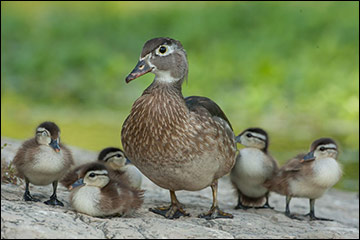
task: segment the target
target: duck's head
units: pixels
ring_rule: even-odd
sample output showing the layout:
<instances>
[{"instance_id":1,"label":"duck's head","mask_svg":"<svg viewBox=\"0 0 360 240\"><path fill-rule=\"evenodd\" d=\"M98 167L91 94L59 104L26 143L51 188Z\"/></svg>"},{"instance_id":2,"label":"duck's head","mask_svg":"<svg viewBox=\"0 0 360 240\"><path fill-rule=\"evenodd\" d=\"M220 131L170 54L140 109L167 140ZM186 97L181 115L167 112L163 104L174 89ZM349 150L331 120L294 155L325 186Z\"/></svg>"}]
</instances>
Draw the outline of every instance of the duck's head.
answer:
<instances>
[{"instance_id":1,"label":"duck's head","mask_svg":"<svg viewBox=\"0 0 360 240\"><path fill-rule=\"evenodd\" d=\"M53 122L46 121L46 122L41 123L36 129L35 138L37 143L41 145L48 145L52 147L56 152L60 152L60 145L59 147L60 141L60 130L58 126Z\"/></svg>"},{"instance_id":2,"label":"duck's head","mask_svg":"<svg viewBox=\"0 0 360 240\"><path fill-rule=\"evenodd\" d=\"M155 77L154 81L164 83L171 83L178 82L182 83L185 77L187 77L188 69L187 55L182 45L179 41L169 38L160 37L152 39L146 42L142 50L139 61L133 70L126 78L127 83L149 72L155 73Z\"/></svg>"},{"instance_id":3,"label":"duck's head","mask_svg":"<svg viewBox=\"0 0 360 240\"><path fill-rule=\"evenodd\" d=\"M241 144L247 147L257 148L262 150L266 152L267 151L268 143L268 134L263 129L259 128L248 128L241 133L235 138L236 142Z\"/></svg>"},{"instance_id":4,"label":"duck's head","mask_svg":"<svg viewBox=\"0 0 360 240\"><path fill-rule=\"evenodd\" d=\"M317 159L324 158L332 158L336 159L338 154L338 147L336 143L333 139L329 138L321 138L316 140L311 144L309 153L306 154L303 159L304 161Z\"/></svg>"},{"instance_id":5,"label":"duck's head","mask_svg":"<svg viewBox=\"0 0 360 240\"><path fill-rule=\"evenodd\" d=\"M109 174L107 168L102 163L98 163L86 164L84 169L81 169L80 174L78 180L71 185L71 189L81 186L85 185L88 186L92 186L102 188L107 185L110 181Z\"/></svg>"},{"instance_id":6,"label":"duck's head","mask_svg":"<svg viewBox=\"0 0 360 240\"><path fill-rule=\"evenodd\" d=\"M130 160L126 157L124 153L121 149L113 147L109 147L104 149L99 153L98 160L99 161L103 163L108 167L111 169L115 170L119 170L127 164L130 164Z\"/></svg>"}]
</instances>

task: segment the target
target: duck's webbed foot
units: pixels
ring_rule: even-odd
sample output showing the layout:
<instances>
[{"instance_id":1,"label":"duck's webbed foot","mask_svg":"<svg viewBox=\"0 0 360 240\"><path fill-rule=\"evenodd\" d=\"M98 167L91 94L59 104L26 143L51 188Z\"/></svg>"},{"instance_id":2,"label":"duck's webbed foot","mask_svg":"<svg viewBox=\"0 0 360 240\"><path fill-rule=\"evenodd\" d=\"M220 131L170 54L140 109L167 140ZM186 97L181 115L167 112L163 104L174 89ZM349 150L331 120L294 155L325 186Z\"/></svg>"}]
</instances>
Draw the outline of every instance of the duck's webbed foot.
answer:
<instances>
[{"instance_id":1,"label":"duck's webbed foot","mask_svg":"<svg viewBox=\"0 0 360 240\"><path fill-rule=\"evenodd\" d=\"M211 207L211 209L206 213L201 214L197 217L202 218L209 220L219 218L233 218L233 216L232 214L221 211L216 205L215 207Z\"/></svg>"},{"instance_id":2,"label":"duck's webbed foot","mask_svg":"<svg viewBox=\"0 0 360 240\"><path fill-rule=\"evenodd\" d=\"M171 219L176 219L182 216L190 216L190 214L186 213L185 210L182 209L181 206L172 204L168 207L164 207L150 208L148 209L152 212L163 216L166 218Z\"/></svg>"},{"instance_id":3,"label":"duck's webbed foot","mask_svg":"<svg viewBox=\"0 0 360 240\"><path fill-rule=\"evenodd\" d=\"M186 213L179 202L176 197L175 192L170 190L171 204L169 207L165 207L149 208L149 211L164 216L165 218L172 219L176 219L182 216L190 216L190 214Z\"/></svg>"},{"instance_id":4,"label":"duck's webbed foot","mask_svg":"<svg viewBox=\"0 0 360 240\"><path fill-rule=\"evenodd\" d=\"M202 218L209 220L219 218L233 218L233 215L229 213L224 212L219 209L217 199L217 194L218 182L216 179L211 185L213 197L213 203L211 209L206 213L201 214L197 217Z\"/></svg>"}]
</instances>

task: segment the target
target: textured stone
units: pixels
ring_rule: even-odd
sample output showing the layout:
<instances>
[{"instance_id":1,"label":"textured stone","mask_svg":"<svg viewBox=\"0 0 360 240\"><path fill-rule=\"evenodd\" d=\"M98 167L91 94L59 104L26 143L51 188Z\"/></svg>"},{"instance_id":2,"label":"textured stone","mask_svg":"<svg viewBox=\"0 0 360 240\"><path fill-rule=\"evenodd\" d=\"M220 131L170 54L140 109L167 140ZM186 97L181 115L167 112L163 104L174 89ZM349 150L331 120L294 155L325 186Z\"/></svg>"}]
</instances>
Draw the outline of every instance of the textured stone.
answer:
<instances>
[{"instance_id":1,"label":"textured stone","mask_svg":"<svg viewBox=\"0 0 360 240\"><path fill-rule=\"evenodd\" d=\"M287 238L359 238L359 201L357 193L349 193L336 190L331 190L316 202L316 214L320 217L333 218L334 222L320 221L306 221L292 220L284 216L285 198L272 192L270 199L270 203L276 210L262 209L234 210L237 200L228 178L224 177L219 183L219 201L221 209L234 215L233 219L206 220L197 218L197 215L208 210L212 201L210 188L195 192L180 191L176 193L179 201L185 205L185 209L191 216L173 220L168 220L147 210L151 207L168 205L170 200L169 192L155 185L145 177L142 188L146 190L144 205L130 217L97 218L74 212L69 203L69 191L62 186L58 187L58 199L64 202L65 207L56 207L48 206L40 202L24 202L22 198L24 191L24 184L17 185L1 183L1 238L133 238ZM2 163L11 161L21 141L5 138L1 138L1 145L8 144L1 152ZM73 152L77 164L83 163L96 159L97 153L70 147ZM31 186L31 194L45 202L52 193L52 186ZM306 214L309 210L309 204L307 199L293 199L290 206L293 213Z\"/></svg>"}]
</instances>

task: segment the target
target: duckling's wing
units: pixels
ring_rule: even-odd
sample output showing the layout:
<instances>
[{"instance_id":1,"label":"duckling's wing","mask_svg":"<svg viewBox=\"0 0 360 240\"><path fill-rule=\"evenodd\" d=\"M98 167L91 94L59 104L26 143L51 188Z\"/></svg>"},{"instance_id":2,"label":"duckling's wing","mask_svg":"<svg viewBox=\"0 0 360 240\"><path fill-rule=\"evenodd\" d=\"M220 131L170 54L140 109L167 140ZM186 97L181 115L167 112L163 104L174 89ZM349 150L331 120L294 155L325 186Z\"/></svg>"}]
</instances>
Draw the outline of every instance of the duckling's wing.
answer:
<instances>
[{"instance_id":1,"label":"duckling's wing","mask_svg":"<svg viewBox=\"0 0 360 240\"><path fill-rule=\"evenodd\" d=\"M202 115L207 114L208 114L212 117L218 117L222 119L227 122L231 129L232 130L233 130L230 122L223 111L221 109L215 102L210 99L205 97L195 96L190 96L185 98L185 102L189 110L197 113Z\"/></svg>"}]
</instances>

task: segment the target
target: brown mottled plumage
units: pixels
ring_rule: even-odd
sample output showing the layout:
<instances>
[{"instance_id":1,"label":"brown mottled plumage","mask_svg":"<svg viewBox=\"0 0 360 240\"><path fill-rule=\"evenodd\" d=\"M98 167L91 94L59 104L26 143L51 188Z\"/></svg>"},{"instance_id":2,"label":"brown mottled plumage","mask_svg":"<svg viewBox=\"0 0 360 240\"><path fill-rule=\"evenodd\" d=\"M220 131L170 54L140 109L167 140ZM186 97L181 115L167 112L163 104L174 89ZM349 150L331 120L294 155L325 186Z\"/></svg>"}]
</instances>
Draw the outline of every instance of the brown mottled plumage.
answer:
<instances>
[{"instance_id":1,"label":"brown mottled plumage","mask_svg":"<svg viewBox=\"0 0 360 240\"><path fill-rule=\"evenodd\" d=\"M338 148L336 142L330 138L321 138L311 143L309 154L300 154L288 161L278 172L273 178L265 182L264 186L269 188L270 190L286 196L286 209L285 214L289 217L299 219L290 213L289 205L292 197L310 198L310 211L309 215L311 220L329 220L327 219L315 217L315 211L314 209L315 199L319 198L330 188L340 180L342 173L342 169L340 164L336 161L338 153Z\"/></svg>"},{"instance_id":2,"label":"brown mottled plumage","mask_svg":"<svg viewBox=\"0 0 360 240\"><path fill-rule=\"evenodd\" d=\"M70 201L75 210L79 212L98 217L129 214L141 207L143 200L143 195L144 191L135 189L129 186L127 182L121 181L121 178L112 178L107 167L102 163L98 162L94 162L79 166L70 173L63 179L62 183L66 186L71 188Z\"/></svg>"},{"instance_id":3,"label":"brown mottled plumage","mask_svg":"<svg viewBox=\"0 0 360 240\"><path fill-rule=\"evenodd\" d=\"M262 185L267 180L271 179L276 173L278 169L278 163L268 152L268 147L269 141L268 134L262 128L249 128L240 133L235 140L246 147L240 150L236 158L236 162L231 172L230 177L233 184L238 194L238 203L235 209L246 209L250 207L263 208L271 208L268 201L269 190Z\"/></svg>"},{"instance_id":4,"label":"brown mottled plumage","mask_svg":"<svg viewBox=\"0 0 360 240\"><path fill-rule=\"evenodd\" d=\"M128 82L148 72L152 72L156 75L153 82L134 103L129 116L124 122L121 135L124 151L133 164L146 176L160 187L170 190L172 204L169 209L159 208L152 211L170 218L176 218L182 215L187 215L181 208L175 196L175 191L182 190L196 191L211 186L214 194L214 201L211 211L207 214L200 216L206 218L233 217L218 210L216 198L217 190L217 180L229 172L233 166L235 161L236 148L235 137L228 120L217 104L207 98L194 96L184 99L181 90L182 83L187 74L187 63L186 54L179 41L168 38L158 38L147 41L144 47L138 64L125 80Z\"/></svg>"},{"instance_id":5,"label":"brown mottled plumage","mask_svg":"<svg viewBox=\"0 0 360 240\"><path fill-rule=\"evenodd\" d=\"M67 147L60 143L60 130L56 124L52 122L44 122L37 127L35 137L24 142L16 154L13 161L19 176L25 179L26 185L24 196L24 201L40 201L32 197L29 190L29 184L31 183L35 185L44 185L53 184L53 195L44 203L51 205L64 205L56 198L56 192L58 180L62 178L68 170L73 164L73 160L71 152Z\"/></svg>"}]
</instances>

